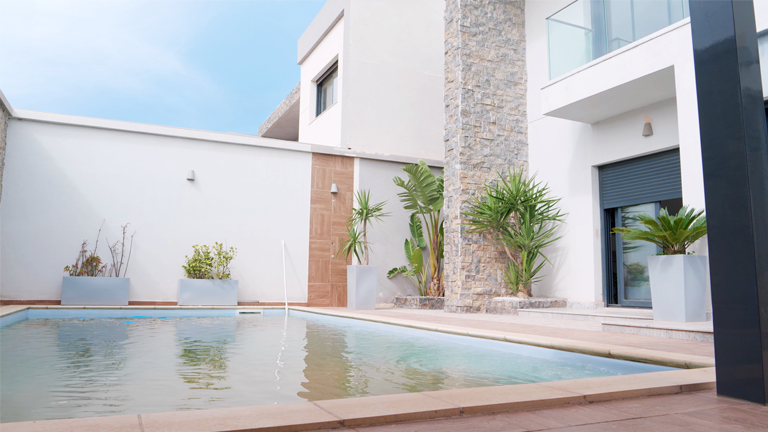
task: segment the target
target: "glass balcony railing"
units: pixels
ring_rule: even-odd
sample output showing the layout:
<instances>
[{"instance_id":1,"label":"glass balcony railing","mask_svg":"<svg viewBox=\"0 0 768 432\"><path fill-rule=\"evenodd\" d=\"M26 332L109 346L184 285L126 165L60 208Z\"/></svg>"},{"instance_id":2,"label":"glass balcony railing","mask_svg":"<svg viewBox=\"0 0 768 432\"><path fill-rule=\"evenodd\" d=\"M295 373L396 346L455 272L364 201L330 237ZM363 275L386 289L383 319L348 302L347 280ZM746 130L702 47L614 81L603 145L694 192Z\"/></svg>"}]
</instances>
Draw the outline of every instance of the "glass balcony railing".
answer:
<instances>
[{"instance_id":1,"label":"glass balcony railing","mask_svg":"<svg viewBox=\"0 0 768 432\"><path fill-rule=\"evenodd\" d=\"M578 0L547 19L549 60L549 71L550 79L558 77L608 53L618 49L689 16L688 0Z\"/></svg>"}]
</instances>

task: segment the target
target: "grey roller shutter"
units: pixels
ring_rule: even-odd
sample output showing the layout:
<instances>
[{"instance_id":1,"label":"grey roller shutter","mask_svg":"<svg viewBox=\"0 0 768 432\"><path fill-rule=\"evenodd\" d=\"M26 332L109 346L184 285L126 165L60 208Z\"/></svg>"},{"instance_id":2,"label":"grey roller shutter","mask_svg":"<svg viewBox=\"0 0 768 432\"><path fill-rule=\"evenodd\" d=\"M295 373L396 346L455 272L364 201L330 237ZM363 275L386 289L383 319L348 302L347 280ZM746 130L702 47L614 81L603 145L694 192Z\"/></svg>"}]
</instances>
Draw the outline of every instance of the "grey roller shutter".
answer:
<instances>
[{"instance_id":1,"label":"grey roller shutter","mask_svg":"<svg viewBox=\"0 0 768 432\"><path fill-rule=\"evenodd\" d=\"M672 150L599 167L601 203L602 208L612 208L678 198L682 197L679 150Z\"/></svg>"}]
</instances>

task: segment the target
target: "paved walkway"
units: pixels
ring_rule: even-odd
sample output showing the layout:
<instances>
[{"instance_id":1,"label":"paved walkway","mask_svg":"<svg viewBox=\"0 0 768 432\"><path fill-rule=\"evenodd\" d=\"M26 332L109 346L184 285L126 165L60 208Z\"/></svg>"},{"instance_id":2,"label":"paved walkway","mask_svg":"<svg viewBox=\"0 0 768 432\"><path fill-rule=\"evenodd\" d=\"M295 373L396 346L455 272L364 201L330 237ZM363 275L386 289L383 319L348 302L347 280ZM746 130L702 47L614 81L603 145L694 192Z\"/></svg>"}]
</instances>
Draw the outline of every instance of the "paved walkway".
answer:
<instances>
[{"instance_id":1,"label":"paved walkway","mask_svg":"<svg viewBox=\"0 0 768 432\"><path fill-rule=\"evenodd\" d=\"M586 405L418 422L350 429L362 432L426 432L477 431L481 432L550 431L566 432L603 431L643 431L656 432L679 431L768 431L768 407L716 396L714 391L658 396L594 403ZM680 340L607 332L602 331L598 322L477 314L449 314L441 311L393 309L354 312L376 316L396 318L478 329L503 331L617 345L686 354L714 357L713 343Z\"/></svg>"},{"instance_id":2,"label":"paved walkway","mask_svg":"<svg viewBox=\"0 0 768 432\"><path fill-rule=\"evenodd\" d=\"M699 432L722 431L768 431L768 407L746 403L716 396L714 391L659 396L595 403L585 405L488 415L358 428L348 428L340 430L367 432L518 432L526 431L595 432L609 431L634 432L673 432L694 431Z\"/></svg>"}]
</instances>

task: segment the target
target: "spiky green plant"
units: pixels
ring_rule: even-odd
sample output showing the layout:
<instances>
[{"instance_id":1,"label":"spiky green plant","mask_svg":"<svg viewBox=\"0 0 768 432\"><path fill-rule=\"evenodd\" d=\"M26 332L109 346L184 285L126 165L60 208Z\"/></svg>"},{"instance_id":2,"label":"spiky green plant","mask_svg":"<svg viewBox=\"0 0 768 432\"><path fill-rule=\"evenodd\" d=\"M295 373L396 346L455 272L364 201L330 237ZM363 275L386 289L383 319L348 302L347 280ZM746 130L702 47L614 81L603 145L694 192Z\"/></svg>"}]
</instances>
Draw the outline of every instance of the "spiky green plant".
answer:
<instances>
[{"instance_id":1,"label":"spiky green plant","mask_svg":"<svg viewBox=\"0 0 768 432\"><path fill-rule=\"evenodd\" d=\"M624 240L633 241L644 241L652 243L659 247L662 255L673 255L686 254L688 247L707 234L706 218L703 211L683 206L676 215L670 215L665 208L660 209L658 218L643 213L637 216L638 222L649 229L617 227L612 232L621 234Z\"/></svg>"},{"instance_id":2,"label":"spiky green plant","mask_svg":"<svg viewBox=\"0 0 768 432\"><path fill-rule=\"evenodd\" d=\"M427 272L428 268L424 264L424 249L428 246L423 232L421 220L415 213L410 215L409 227L411 235L411 238L405 240L404 249L408 265L394 268L387 273L387 277L391 279L397 275L401 275L411 280L417 287L421 296L425 296L427 290L426 282L428 277Z\"/></svg>"},{"instance_id":3,"label":"spiky green plant","mask_svg":"<svg viewBox=\"0 0 768 432\"><path fill-rule=\"evenodd\" d=\"M428 272L430 280L426 290L426 295L439 297L443 295L442 277L443 271L442 265L443 253L443 222L441 218L441 212L444 201L443 191L444 187L443 178L435 175L426 163L421 160L416 164L404 165L402 169L406 172L408 180L406 181L399 177L393 179L394 183L405 191L398 194L405 210L409 211L421 217L424 223L429 251L429 263Z\"/></svg>"},{"instance_id":4,"label":"spiky green plant","mask_svg":"<svg viewBox=\"0 0 768 432\"><path fill-rule=\"evenodd\" d=\"M361 190L356 193L355 197L356 207L353 207L352 214L347 220L347 228L348 234L346 239L342 242L339 254L348 259L350 255L354 254L358 261L363 265L369 265L370 245L367 237L370 224L375 221L379 221L390 214L383 211L386 201L374 204L372 204L370 199L371 195L369 190Z\"/></svg>"},{"instance_id":5,"label":"spiky green plant","mask_svg":"<svg viewBox=\"0 0 768 432\"><path fill-rule=\"evenodd\" d=\"M510 169L509 177L499 174L497 182L484 185L484 190L466 203L465 220L461 223L468 227L467 233L481 233L489 235L494 243L502 247L509 261L504 275L506 284L511 292L523 297L530 297L532 284L542 279L541 271L548 260L543 250L555 242L560 238L555 236L559 224L563 222L565 216L558 208L559 198L552 197L548 186L536 180L536 176L527 177L522 169Z\"/></svg>"}]
</instances>

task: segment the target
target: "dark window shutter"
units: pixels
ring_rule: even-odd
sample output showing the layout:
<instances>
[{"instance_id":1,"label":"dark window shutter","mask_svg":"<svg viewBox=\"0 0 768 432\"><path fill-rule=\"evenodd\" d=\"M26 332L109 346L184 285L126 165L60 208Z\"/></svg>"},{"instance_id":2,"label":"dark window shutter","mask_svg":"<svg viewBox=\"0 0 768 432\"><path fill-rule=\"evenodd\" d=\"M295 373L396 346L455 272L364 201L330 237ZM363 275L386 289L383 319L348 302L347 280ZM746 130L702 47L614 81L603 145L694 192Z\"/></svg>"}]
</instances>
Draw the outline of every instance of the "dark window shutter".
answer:
<instances>
[{"instance_id":1,"label":"dark window shutter","mask_svg":"<svg viewBox=\"0 0 768 432\"><path fill-rule=\"evenodd\" d=\"M601 208L612 208L678 198L682 198L682 193L679 150L676 149L599 167L601 203Z\"/></svg>"}]
</instances>

